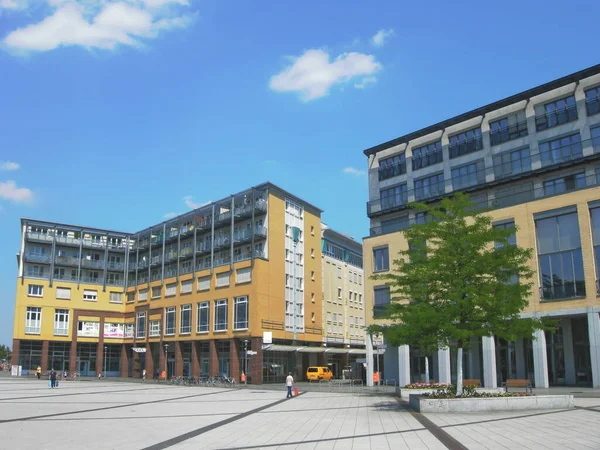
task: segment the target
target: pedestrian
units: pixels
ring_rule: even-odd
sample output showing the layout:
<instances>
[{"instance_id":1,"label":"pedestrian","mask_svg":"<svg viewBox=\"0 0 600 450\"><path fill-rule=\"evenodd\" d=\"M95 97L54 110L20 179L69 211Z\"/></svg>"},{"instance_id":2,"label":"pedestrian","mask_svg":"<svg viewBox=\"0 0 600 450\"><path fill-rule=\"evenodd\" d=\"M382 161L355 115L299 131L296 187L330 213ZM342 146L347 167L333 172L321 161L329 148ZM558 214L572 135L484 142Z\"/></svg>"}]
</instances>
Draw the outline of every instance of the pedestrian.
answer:
<instances>
[{"instance_id":1,"label":"pedestrian","mask_svg":"<svg viewBox=\"0 0 600 450\"><path fill-rule=\"evenodd\" d=\"M159 379L160 372L158 368L156 370L155 368L154 374L154 378L157 382Z\"/></svg>"},{"instance_id":2,"label":"pedestrian","mask_svg":"<svg viewBox=\"0 0 600 450\"><path fill-rule=\"evenodd\" d=\"M294 381L294 380L290 371L286 379L287 395L286 399L287 398L292 398L292 389Z\"/></svg>"},{"instance_id":3,"label":"pedestrian","mask_svg":"<svg viewBox=\"0 0 600 450\"><path fill-rule=\"evenodd\" d=\"M57 378L56 373L52 367L50 374L51 388L55 388L56 386L56 380Z\"/></svg>"},{"instance_id":4,"label":"pedestrian","mask_svg":"<svg viewBox=\"0 0 600 450\"><path fill-rule=\"evenodd\" d=\"M41 378L41 368L38 364L36 372L37 378L39 381Z\"/></svg>"},{"instance_id":5,"label":"pedestrian","mask_svg":"<svg viewBox=\"0 0 600 450\"><path fill-rule=\"evenodd\" d=\"M143 369L142 374L142 378L144 382L146 379L147 373L146 369Z\"/></svg>"}]
</instances>

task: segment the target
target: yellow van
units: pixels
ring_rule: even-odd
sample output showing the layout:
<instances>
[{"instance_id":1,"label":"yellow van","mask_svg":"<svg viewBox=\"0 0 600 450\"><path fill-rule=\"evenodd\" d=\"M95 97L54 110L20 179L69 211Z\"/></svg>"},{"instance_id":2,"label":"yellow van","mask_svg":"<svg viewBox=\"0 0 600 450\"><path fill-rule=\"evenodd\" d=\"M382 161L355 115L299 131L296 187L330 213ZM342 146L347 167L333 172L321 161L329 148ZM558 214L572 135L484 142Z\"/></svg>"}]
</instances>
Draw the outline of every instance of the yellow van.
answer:
<instances>
[{"instance_id":1,"label":"yellow van","mask_svg":"<svg viewBox=\"0 0 600 450\"><path fill-rule=\"evenodd\" d=\"M314 366L307 369L306 376L307 380L311 381L315 380L316 381L324 379L325 380L330 380L333 376L333 372L332 374L331 370L327 367Z\"/></svg>"}]
</instances>

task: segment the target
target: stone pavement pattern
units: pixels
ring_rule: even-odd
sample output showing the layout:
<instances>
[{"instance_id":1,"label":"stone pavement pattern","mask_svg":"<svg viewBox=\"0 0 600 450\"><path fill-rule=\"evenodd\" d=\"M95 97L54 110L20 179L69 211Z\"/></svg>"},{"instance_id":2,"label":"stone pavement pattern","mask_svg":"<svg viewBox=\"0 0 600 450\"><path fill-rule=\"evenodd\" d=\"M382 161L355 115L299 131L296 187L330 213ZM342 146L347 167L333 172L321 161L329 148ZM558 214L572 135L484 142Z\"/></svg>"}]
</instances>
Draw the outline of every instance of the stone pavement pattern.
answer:
<instances>
[{"instance_id":1,"label":"stone pavement pattern","mask_svg":"<svg viewBox=\"0 0 600 450\"><path fill-rule=\"evenodd\" d=\"M240 389L159 385L152 383L118 383L107 381L77 381L63 382L58 390L49 389L46 381L4 378L0 382L0 448L29 449L153 449L390 449L545 449L549 448L600 449L600 398L576 398L577 410L521 413L502 412L482 414L413 414L393 397L383 394L307 392L291 400L285 400L285 390L263 389L259 386ZM441 431L457 440L447 446L435 436ZM420 420L424 415L430 422Z\"/></svg>"}]
</instances>

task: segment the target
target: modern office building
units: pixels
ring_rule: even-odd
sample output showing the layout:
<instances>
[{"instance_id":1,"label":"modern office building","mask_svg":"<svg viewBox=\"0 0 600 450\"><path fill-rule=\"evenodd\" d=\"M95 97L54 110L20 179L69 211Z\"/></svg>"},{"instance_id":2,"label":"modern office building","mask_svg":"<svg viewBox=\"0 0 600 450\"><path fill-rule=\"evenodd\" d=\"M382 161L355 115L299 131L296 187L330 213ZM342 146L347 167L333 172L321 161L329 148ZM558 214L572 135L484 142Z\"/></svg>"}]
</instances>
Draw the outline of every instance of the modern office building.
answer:
<instances>
[{"instance_id":1,"label":"modern office building","mask_svg":"<svg viewBox=\"0 0 600 450\"><path fill-rule=\"evenodd\" d=\"M244 370L252 383L281 381L290 370L302 378L306 367L317 363L318 355L324 353L322 289L321 210L272 184L265 183L135 233L128 233L22 218L13 342L13 363L28 371L40 365L44 371L50 368L86 376L104 375L139 377L144 368L151 376L166 369L168 376L192 376L224 374L238 378Z\"/></svg>"},{"instance_id":2,"label":"modern office building","mask_svg":"<svg viewBox=\"0 0 600 450\"><path fill-rule=\"evenodd\" d=\"M347 235L337 232L323 224L321 226L322 246L322 269L323 343L325 347L323 365L328 365L336 377L340 378L344 377L361 378L363 374L363 362L365 358L365 319L362 245Z\"/></svg>"},{"instance_id":3,"label":"modern office building","mask_svg":"<svg viewBox=\"0 0 600 450\"><path fill-rule=\"evenodd\" d=\"M489 208L495 227L519 227L512 241L518 245L534 249L531 267L536 273L534 290L523 316L553 316L560 324L556 332L538 332L533 340L506 342L495 337L474 342L464 357L464 376L471 379L480 378L486 386L496 386L508 378L529 378L538 387L561 385L600 386L600 287L600 69L597 65L367 149L369 176L369 199L367 213L371 223L370 236L364 239L367 322L377 321L382 307L390 301L389 288L369 278L373 274L392 270L392 261L399 251L408 248L402 230L427 219L407 206L412 201L434 202L457 191L468 192L481 207ZM400 385L424 379L424 356L417 349L404 346L399 348L388 347L385 353L385 377L399 380ZM442 349L430 360L432 377L437 381L455 381L454 358L449 350Z\"/></svg>"}]
</instances>

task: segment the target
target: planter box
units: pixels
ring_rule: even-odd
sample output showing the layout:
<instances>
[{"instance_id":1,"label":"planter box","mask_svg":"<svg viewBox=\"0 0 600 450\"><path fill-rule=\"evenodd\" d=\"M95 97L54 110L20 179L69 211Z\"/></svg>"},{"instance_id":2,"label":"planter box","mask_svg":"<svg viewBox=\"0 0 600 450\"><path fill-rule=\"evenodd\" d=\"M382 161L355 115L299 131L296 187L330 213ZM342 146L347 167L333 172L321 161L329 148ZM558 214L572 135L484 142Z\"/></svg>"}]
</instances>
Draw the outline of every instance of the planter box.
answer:
<instances>
[{"instance_id":1,"label":"planter box","mask_svg":"<svg viewBox=\"0 0 600 450\"><path fill-rule=\"evenodd\" d=\"M437 391L437 389L413 389L401 388L399 394L402 399L409 402L409 395L420 395L428 393ZM500 393L504 392L504 388L476 388L476 392L481 393Z\"/></svg>"},{"instance_id":2,"label":"planter box","mask_svg":"<svg viewBox=\"0 0 600 450\"><path fill-rule=\"evenodd\" d=\"M536 410L545 409L561 409L574 408L574 399L572 395L543 395L515 397L476 398L452 399L430 399L422 395L410 395L409 400L410 406L417 411L424 413L435 412L465 412L498 411Z\"/></svg>"}]
</instances>

